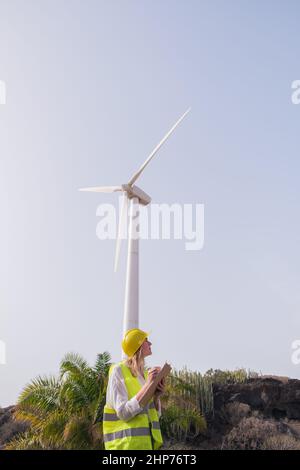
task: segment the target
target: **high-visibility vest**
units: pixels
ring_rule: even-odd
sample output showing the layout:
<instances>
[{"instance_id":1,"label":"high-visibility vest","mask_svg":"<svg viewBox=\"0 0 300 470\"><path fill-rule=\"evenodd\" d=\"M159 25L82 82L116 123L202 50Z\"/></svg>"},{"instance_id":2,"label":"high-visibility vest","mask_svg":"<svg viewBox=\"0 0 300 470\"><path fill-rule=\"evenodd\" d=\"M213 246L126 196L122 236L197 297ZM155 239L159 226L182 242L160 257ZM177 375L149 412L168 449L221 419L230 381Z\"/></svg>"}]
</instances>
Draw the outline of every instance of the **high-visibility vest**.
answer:
<instances>
[{"instance_id":1,"label":"high-visibility vest","mask_svg":"<svg viewBox=\"0 0 300 470\"><path fill-rule=\"evenodd\" d=\"M105 405L103 419L103 434L105 450L155 450L160 448L163 442L160 427L158 414L152 399L146 407L142 409L140 413L135 416L128 421L124 421L118 418L115 410ZM122 362L119 365L122 371L129 399L135 396L141 388L138 378L133 376L129 368ZM110 367L110 374L115 365ZM145 378L147 378L147 371L145 371Z\"/></svg>"}]
</instances>

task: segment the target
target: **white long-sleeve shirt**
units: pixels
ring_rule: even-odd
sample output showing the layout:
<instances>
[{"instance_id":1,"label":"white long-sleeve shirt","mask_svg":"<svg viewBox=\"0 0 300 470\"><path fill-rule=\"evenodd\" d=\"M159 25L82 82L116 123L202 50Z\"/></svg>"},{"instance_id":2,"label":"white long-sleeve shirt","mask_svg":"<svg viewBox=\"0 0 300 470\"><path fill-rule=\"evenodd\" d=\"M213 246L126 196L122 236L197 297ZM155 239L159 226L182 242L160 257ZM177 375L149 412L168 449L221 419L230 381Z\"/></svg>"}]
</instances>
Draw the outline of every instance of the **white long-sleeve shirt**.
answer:
<instances>
[{"instance_id":1,"label":"white long-sleeve shirt","mask_svg":"<svg viewBox=\"0 0 300 470\"><path fill-rule=\"evenodd\" d=\"M106 405L110 408L114 409L119 419L124 421L128 421L142 411L144 412L145 408L141 407L135 395L129 401L127 391L124 379L120 365L116 365L113 369L109 377L109 378L106 396ZM145 379L142 375L138 375L138 379L142 387L145 383ZM159 408L158 413L160 417L161 414L161 409L160 400L158 400L158 404Z\"/></svg>"}]
</instances>

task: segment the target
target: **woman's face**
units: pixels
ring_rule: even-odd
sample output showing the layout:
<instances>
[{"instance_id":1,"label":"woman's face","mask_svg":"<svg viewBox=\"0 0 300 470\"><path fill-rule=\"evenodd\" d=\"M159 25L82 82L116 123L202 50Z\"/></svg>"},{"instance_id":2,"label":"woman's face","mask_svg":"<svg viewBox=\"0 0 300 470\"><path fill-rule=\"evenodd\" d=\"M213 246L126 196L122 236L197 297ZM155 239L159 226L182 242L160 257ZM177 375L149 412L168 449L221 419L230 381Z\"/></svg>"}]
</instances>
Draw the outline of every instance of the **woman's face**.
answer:
<instances>
[{"instance_id":1,"label":"woman's face","mask_svg":"<svg viewBox=\"0 0 300 470\"><path fill-rule=\"evenodd\" d=\"M143 357L144 357L148 356L152 354L151 347L152 343L146 338L142 345L142 351Z\"/></svg>"}]
</instances>

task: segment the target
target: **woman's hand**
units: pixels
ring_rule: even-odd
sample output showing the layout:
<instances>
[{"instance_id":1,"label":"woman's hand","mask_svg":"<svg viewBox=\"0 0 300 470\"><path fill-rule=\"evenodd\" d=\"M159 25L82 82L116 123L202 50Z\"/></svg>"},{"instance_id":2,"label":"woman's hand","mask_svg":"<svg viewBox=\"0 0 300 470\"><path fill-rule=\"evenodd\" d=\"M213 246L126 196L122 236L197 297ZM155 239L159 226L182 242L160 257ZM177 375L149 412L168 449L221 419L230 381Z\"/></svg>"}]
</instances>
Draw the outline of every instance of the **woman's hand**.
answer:
<instances>
[{"instance_id":1,"label":"woman's hand","mask_svg":"<svg viewBox=\"0 0 300 470\"><path fill-rule=\"evenodd\" d=\"M163 394L165 390L165 378L158 383L153 399L154 399L154 404L158 412L161 413L161 409L160 398Z\"/></svg>"},{"instance_id":2,"label":"woman's hand","mask_svg":"<svg viewBox=\"0 0 300 470\"><path fill-rule=\"evenodd\" d=\"M136 395L136 397L139 403L141 404L141 401L142 403L144 397L152 383L154 382L155 378L161 369L160 367L154 367L148 370L148 375L145 383L143 386Z\"/></svg>"},{"instance_id":3,"label":"woman's hand","mask_svg":"<svg viewBox=\"0 0 300 470\"><path fill-rule=\"evenodd\" d=\"M155 397L158 398L165 392L165 378L164 378L158 383L155 393Z\"/></svg>"},{"instance_id":4,"label":"woman's hand","mask_svg":"<svg viewBox=\"0 0 300 470\"><path fill-rule=\"evenodd\" d=\"M154 367L148 370L148 372L147 383L152 383L157 375L161 369L160 367Z\"/></svg>"}]
</instances>

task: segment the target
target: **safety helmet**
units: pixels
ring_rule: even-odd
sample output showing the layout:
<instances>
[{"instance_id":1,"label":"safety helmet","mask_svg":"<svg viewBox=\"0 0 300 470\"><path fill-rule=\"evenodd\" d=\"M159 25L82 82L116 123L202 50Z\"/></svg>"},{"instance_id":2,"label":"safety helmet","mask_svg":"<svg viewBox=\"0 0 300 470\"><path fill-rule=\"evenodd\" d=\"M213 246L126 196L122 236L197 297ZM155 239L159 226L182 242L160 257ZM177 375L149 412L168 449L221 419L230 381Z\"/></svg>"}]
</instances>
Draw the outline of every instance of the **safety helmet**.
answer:
<instances>
[{"instance_id":1,"label":"safety helmet","mask_svg":"<svg viewBox=\"0 0 300 470\"><path fill-rule=\"evenodd\" d=\"M132 328L134 329L131 329L126 332L122 342L122 348L125 353L129 358L133 356L135 353L140 347L148 335L148 333L137 328Z\"/></svg>"}]
</instances>

